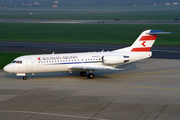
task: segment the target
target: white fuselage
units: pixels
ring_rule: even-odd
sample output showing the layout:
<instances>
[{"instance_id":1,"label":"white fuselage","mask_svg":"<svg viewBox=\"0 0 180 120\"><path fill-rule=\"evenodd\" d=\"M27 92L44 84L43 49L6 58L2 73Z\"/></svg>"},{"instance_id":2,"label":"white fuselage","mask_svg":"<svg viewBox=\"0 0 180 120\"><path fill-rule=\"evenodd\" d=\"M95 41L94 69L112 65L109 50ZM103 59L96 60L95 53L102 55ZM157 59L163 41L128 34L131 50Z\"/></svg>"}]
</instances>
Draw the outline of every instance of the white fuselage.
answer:
<instances>
[{"instance_id":1,"label":"white fuselage","mask_svg":"<svg viewBox=\"0 0 180 120\"><path fill-rule=\"evenodd\" d=\"M60 54L56 54L36 55L28 55L19 57L15 59L16 63L14 62L13 64L13 62L4 67L4 70L11 73L33 73L50 72L69 71L80 71L81 69L79 70L75 69L71 69L71 66L86 66L93 67L91 66L102 67L116 67L139 60L147 58L151 56L151 52L139 52L141 53L133 52L91 52L87 53L78 53ZM105 60L104 62L102 56L108 56L112 57L112 63L108 63L106 64ZM130 58L127 58L128 60L124 62L124 60L117 60L119 59L114 60L114 56L117 58L116 56L127 56ZM17 64L17 61L22 61L21 63L19 62Z\"/></svg>"}]
</instances>

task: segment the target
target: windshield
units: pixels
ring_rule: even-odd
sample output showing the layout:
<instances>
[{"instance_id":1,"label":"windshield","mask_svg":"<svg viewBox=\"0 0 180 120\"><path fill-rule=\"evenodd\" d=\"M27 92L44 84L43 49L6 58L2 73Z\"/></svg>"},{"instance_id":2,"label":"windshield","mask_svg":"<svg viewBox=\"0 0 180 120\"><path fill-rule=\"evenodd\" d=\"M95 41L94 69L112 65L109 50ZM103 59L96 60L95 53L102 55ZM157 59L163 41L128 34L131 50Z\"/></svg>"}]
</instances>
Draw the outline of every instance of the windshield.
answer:
<instances>
[{"instance_id":1,"label":"windshield","mask_svg":"<svg viewBox=\"0 0 180 120\"><path fill-rule=\"evenodd\" d=\"M12 63L22 64L22 61L18 60L18 61L13 60L15 61L12 61Z\"/></svg>"}]
</instances>

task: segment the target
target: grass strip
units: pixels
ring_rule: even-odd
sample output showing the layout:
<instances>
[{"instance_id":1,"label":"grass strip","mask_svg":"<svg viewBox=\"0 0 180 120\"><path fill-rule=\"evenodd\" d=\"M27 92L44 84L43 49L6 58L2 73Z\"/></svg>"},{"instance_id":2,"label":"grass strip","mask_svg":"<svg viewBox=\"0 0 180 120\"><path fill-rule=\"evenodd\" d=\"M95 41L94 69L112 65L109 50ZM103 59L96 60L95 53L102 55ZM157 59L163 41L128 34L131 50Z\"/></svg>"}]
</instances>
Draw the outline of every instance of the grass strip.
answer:
<instances>
[{"instance_id":1,"label":"grass strip","mask_svg":"<svg viewBox=\"0 0 180 120\"><path fill-rule=\"evenodd\" d=\"M47 42L51 42L72 43L92 43L121 44L132 44L142 31L149 29L153 29L157 30L175 32L175 34L165 35L160 35L155 43L157 45L180 45L180 39L179 41L180 35L180 25L176 24L155 24L139 24L141 25L135 24L53 24L31 23L0 23L0 40L15 41L28 41Z\"/></svg>"}]
</instances>

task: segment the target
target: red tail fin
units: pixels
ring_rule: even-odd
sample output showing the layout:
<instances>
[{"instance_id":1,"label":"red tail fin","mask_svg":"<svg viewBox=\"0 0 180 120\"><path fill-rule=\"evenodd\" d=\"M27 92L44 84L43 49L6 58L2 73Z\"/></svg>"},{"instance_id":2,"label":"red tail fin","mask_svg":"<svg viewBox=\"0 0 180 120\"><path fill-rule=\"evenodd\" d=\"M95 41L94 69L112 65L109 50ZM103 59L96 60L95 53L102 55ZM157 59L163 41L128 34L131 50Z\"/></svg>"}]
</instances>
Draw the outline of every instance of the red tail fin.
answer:
<instances>
[{"instance_id":1,"label":"red tail fin","mask_svg":"<svg viewBox=\"0 0 180 120\"><path fill-rule=\"evenodd\" d=\"M131 47L131 49L132 47L131 52L149 52L156 39L159 33L160 34L168 34L171 32L166 32L155 30L147 30L141 33L141 34L132 45Z\"/></svg>"}]
</instances>

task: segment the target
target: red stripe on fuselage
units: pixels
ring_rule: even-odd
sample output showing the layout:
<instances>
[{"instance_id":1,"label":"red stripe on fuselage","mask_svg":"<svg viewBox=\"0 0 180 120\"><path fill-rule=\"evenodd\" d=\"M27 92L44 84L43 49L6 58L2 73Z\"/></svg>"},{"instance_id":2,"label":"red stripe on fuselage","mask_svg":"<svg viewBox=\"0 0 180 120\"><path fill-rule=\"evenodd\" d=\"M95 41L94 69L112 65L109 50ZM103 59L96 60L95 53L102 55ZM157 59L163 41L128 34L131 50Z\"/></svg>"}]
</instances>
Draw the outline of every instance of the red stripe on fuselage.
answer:
<instances>
[{"instance_id":1,"label":"red stripe on fuselage","mask_svg":"<svg viewBox=\"0 0 180 120\"><path fill-rule=\"evenodd\" d=\"M156 40L157 36L158 35L152 35L150 36L142 36L140 40L138 41L142 41L147 40L145 41L150 40Z\"/></svg>"},{"instance_id":2,"label":"red stripe on fuselage","mask_svg":"<svg viewBox=\"0 0 180 120\"><path fill-rule=\"evenodd\" d=\"M145 47L143 48L134 48L130 51L133 52L149 52L151 48L152 47Z\"/></svg>"}]
</instances>

